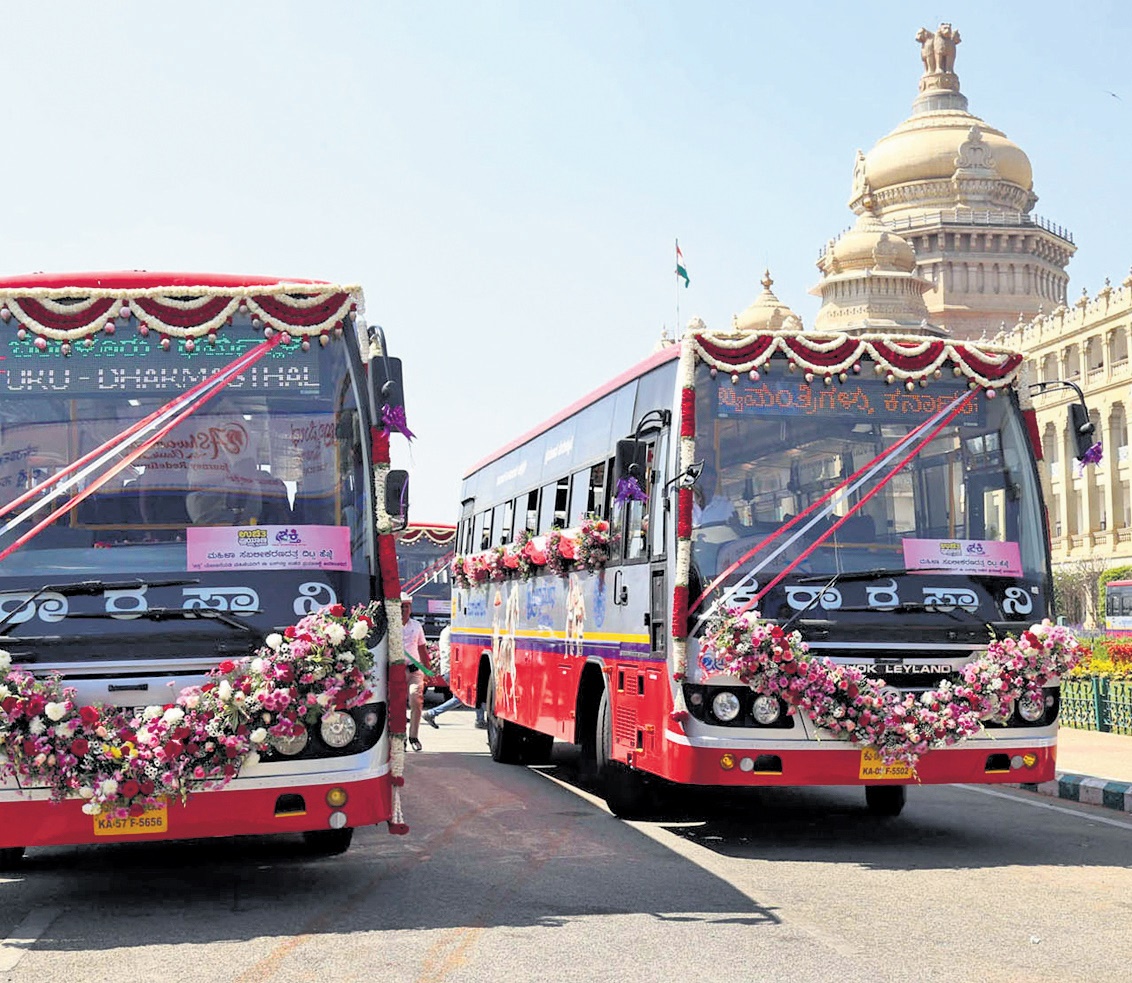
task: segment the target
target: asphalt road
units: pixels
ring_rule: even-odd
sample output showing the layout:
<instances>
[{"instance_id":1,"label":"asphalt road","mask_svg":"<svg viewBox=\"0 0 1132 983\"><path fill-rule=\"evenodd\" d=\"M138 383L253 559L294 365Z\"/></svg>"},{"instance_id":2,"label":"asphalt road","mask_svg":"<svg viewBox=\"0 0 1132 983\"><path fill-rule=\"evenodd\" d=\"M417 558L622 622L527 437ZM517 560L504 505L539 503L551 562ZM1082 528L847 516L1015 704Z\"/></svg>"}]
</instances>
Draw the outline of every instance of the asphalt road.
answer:
<instances>
[{"instance_id":1,"label":"asphalt road","mask_svg":"<svg viewBox=\"0 0 1132 983\"><path fill-rule=\"evenodd\" d=\"M831 789L763 791L736 802L711 803L707 819L621 823L575 781L572 755L557 754L555 766L537 770L493 764L468 711L441 716L442 730L421 729L426 751L410 756L405 794L410 835L394 838L383 827L359 831L349 854L319 861L298 856L298 842L272 838L35 850L16 877L0 877L0 962L3 983L114 981L388 981L634 980L851 981L1126 981L1132 957L1132 821L1111 811L1010 791L960 787L914 788L901 818L879 821L866 814L860 790Z\"/></svg>"}]
</instances>

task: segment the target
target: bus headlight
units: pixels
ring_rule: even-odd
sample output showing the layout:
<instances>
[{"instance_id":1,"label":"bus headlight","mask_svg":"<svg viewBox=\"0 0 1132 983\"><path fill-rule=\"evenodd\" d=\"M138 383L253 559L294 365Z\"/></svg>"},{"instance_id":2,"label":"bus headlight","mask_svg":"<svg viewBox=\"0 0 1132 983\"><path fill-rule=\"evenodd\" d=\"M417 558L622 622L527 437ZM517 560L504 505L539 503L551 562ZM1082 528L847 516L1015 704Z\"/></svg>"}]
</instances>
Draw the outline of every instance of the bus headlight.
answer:
<instances>
[{"instance_id":1,"label":"bus headlight","mask_svg":"<svg viewBox=\"0 0 1132 983\"><path fill-rule=\"evenodd\" d=\"M1026 694L1019 699L1017 706L1018 715L1028 723L1035 723L1043 717L1045 712L1045 703L1044 692L1036 695Z\"/></svg>"},{"instance_id":2,"label":"bus headlight","mask_svg":"<svg viewBox=\"0 0 1132 983\"><path fill-rule=\"evenodd\" d=\"M323 741L331 748L340 749L349 744L355 737L357 733L357 723L351 715L337 711L331 711L322 718L320 725L320 735Z\"/></svg>"},{"instance_id":3,"label":"bus headlight","mask_svg":"<svg viewBox=\"0 0 1132 983\"><path fill-rule=\"evenodd\" d=\"M308 742L308 735L305 728L299 728L293 735L274 735L269 738L269 742L273 748L281 754L288 756L293 756L303 752Z\"/></svg>"},{"instance_id":4,"label":"bus headlight","mask_svg":"<svg viewBox=\"0 0 1132 983\"><path fill-rule=\"evenodd\" d=\"M778 699L771 695L763 694L756 697L753 704L752 713L756 722L761 725L768 726L776 722L781 715L781 705Z\"/></svg>"},{"instance_id":5,"label":"bus headlight","mask_svg":"<svg viewBox=\"0 0 1132 983\"><path fill-rule=\"evenodd\" d=\"M737 718L741 710L741 704L739 698L732 692L725 690L715 695L712 701L712 713L718 721L725 723L731 722Z\"/></svg>"}]
</instances>

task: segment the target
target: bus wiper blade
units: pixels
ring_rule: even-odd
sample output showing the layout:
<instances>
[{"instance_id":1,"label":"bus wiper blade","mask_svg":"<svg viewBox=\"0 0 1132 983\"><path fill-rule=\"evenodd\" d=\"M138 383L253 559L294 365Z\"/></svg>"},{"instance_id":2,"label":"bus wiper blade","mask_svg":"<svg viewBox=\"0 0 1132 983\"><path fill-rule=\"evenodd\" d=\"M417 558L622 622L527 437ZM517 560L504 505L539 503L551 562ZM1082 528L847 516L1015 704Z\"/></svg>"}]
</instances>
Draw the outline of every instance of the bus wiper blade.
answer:
<instances>
[{"instance_id":1,"label":"bus wiper blade","mask_svg":"<svg viewBox=\"0 0 1132 983\"><path fill-rule=\"evenodd\" d=\"M949 571L943 571L933 568L877 568L863 571L842 572L837 574L833 582L838 583L850 581L897 577L910 574L933 573L948 575ZM801 584L826 582L829 578L823 575L798 578L793 582Z\"/></svg>"},{"instance_id":2,"label":"bus wiper blade","mask_svg":"<svg viewBox=\"0 0 1132 983\"><path fill-rule=\"evenodd\" d=\"M982 622L975 613L959 609L952 605L941 606L935 605L929 605L922 602L906 601L896 605L880 607L858 606L851 606L838 608L838 612L869 612L879 614L918 612L937 613L946 615L955 620L965 624L970 624L974 621ZM971 617L962 617L960 611Z\"/></svg>"},{"instance_id":3,"label":"bus wiper blade","mask_svg":"<svg viewBox=\"0 0 1132 983\"><path fill-rule=\"evenodd\" d=\"M47 593L53 593L69 596L93 595L113 590L139 590L144 588L200 584L198 579L179 579L148 582L140 579L122 582L108 582L96 580L59 584L46 584L40 587L0 621L0 634L4 631L21 612ZM0 596L23 593L22 588L14 588L0 591Z\"/></svg>"},{"instance_id":4,"label":"bus wiper blade","mask_svg":"<svg viewBox=\"0 0 1132 983\"><path fill-rule=\"evenodd\" d=\"M226 611L209 608L188 608L151 607L143 610L115 612L80 612L66 615L67 619L74 618L103 619L116 618L125 620L140 618L153 621L174 620L192 620L197 619L218 621L235 629L247 632L258 633L258 629L238 616ZM260 614L261 610L249 610L248 614Z\"/></svg>"}]
</instances>

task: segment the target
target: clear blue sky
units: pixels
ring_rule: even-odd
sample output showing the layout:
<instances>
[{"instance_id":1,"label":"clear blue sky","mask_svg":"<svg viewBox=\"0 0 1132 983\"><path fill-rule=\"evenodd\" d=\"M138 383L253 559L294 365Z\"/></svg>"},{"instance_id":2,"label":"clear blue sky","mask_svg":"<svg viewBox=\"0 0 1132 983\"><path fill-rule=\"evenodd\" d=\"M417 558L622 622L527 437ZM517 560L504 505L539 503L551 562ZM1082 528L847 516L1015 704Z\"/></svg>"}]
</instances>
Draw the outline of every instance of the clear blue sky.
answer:
<instances>
[{"instance_id":1,"label":"clear blue sky","mask_svg":"<svg viewBox=\"0 0 1132 983\"><path fill-rule=\"evenodd\" d=\"M263 273L362 282L370 319L384 325L394 352L405 359L410 426L420 435L400 461L413 469L413 517L453 522L463 469L648 353L662 329L695 315L720 328L757 295L763 267L770 265L779 297L812 324L818 249L852 221L848 200L855 150L868 148L908 116L921 68L914 32L949 19L962 34L956 67L972 111L1022 146L1032 160L1039 214L1071 230L1080 249L1070 266L1072 296L1124 279L1132 262L1130 26L1126 3L978 3L544 2L194 3L48 3L5 6L4 197L0 271L141 268ZM674 238L683 249L692 287L676 291Z\"/></svg>"}]
</instances>

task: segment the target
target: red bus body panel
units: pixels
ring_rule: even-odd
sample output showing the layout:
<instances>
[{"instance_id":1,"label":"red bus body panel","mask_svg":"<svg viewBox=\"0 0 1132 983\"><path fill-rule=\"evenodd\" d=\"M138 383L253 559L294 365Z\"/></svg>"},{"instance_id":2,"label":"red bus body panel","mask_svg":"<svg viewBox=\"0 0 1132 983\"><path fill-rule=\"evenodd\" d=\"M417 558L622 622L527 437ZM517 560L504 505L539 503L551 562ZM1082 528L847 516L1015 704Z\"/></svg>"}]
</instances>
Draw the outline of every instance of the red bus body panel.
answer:
<instances>
[{"instance_id":1,"label":"red bus body panel","mask_svg":"<svg viewBox=\"0 0 1132 983\"><path fill-rule=\"evenodd\" d=\"M392 814L390 778L388 774L360 781L281 785L277 787L245 789L230 786L223 790L194 793L183 806L178 802L168 804L168 832L122 835L95 835L93 817L82 813L83 800L75 798L56 803L46 799L14 798L0 804L0 847L30 847L92 843L110 843L292 833L328 829L331 811L345 812L349 827L372 825L388 820ZM275 816L276 803L281 795L302 795L306 811ZM324 798L330 788L343 788L349 796L345 805L336 810L328 806Z\"/></svg>"}]
</instances>

